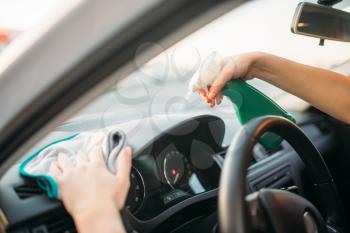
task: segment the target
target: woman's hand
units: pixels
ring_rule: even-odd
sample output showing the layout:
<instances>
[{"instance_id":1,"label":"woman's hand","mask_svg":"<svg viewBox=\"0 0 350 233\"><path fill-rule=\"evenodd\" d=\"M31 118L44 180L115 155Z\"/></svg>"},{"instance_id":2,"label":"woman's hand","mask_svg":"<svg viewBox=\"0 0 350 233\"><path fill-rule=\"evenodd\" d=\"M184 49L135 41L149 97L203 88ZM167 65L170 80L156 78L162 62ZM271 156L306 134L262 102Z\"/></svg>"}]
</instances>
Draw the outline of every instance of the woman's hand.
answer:
<instances>
[{"instance_id":1,"label":"woman's hand","mask_svg":"<svg viewBox=\"0 0 350 233\"><path fill-rule=\"evenodd\" d=\"M240 78L246 80L250 79L254 77L255 65L255 60L264 53L258 52L247 53L238 55L234 57L228 57L223 59L221 63L221 70L217 77L212 85L208 86L208 94L205 89L200 89L199 93L203 100L211 106L209 107L213 107L217 104L220 104L222 100L222 96L221 91L225 84L232 79Z\"/></svg>"},{"instance_id":2,"label":"woman's hand","mask_svg":"<svg viewBox=\"0 0 350 233\"><path fill-rule=\"evenodd\" d=\"M62 200L66 209L73 217L80 232L93 232L93 228L97 232L111 232L107 229L110 224L111 230L123 229L119 214L119 210L123 208L128 192L130 184L131 156L132 152L130 147L125 148L118 157L117 162L117 174L115 175L108 171L104 159L103 153L101 147L95 147L92 151L88 158L85 153L79 152L77 155L76 164L74 167L67 155L60 153L56 162L52 163L50 169L59 186ZM106 221L110 223L106 225ZM95 222L95 225L90 225Z\"/></svg>"}]
</instances>

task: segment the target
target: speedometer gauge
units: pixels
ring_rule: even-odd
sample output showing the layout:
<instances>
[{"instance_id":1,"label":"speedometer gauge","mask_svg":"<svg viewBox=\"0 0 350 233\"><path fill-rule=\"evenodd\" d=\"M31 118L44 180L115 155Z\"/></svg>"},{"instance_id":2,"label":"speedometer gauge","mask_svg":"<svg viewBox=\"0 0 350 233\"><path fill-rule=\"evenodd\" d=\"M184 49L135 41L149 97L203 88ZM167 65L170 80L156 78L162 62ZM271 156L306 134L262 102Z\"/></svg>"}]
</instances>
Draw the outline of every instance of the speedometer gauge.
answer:
<instances>
[{"instance_id":1,"label":"speedometer gauge","mask_svg":"<svg viewBox=\"0 0 350 233\"><path fill-rule=\"evenodd\" d=\"M163 169L164 177L167 183L173 188L181 181L184 176L186 176L186 172L188 169L188 161L180 152L176 150L172 150L167 153L164 157L163 164Z\"/></svg>"},{"instance_id":2,"label":"speedometer gauge","mask_svg":"<svg viewBox=\"0 0 350 233\"><path fill-rule=\"evenodd\" d=\"M132 167L131 175L130 180L130 187L128 195L126 202L126 208L130 210L130 212L135 213L136 213L139 208L141 207L145 194L145 190L144 183L142 177L140 173L136 168Z\"/></svg>"}]
</instances>

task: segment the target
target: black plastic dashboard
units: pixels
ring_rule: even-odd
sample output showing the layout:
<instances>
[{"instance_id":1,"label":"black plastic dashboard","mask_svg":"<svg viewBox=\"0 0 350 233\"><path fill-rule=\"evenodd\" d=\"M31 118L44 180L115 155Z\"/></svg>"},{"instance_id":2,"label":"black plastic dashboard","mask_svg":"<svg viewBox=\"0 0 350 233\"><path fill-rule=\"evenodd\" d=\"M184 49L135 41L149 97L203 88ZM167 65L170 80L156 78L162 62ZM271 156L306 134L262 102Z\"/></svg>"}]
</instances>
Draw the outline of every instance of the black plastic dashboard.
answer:
<instances>
[{"instance_id":1,"label":"black plastic dashboard","mask_svg":"<svg viewBox=\"0 0 350 233\"><path fill-rule=\"evenodd\" d=\"M205 115L183 121L169 128L147 142L134 153L131 186L127 203L127 217L133 227L140 232L167 232L196 218L216 211L217 188L226 148L222 144L225 134L225 123L218 117ZM18 175L17 166L13 166L2 178L0 182L0 206L9 223L8 232L75 232L74 225L59 201L53 201L46 197L32 181L24 179ZM302 195L304 191L302 177L303 164L297 155L285 141L277 151L267 152L259 144L255 148L252 161L247 179L248 183L247 192L253 192L263 187L278 188L298 187L298 192ZM323 119L306 117L308 118L298 120L300 125L323 155L335 144L335 136L331 130L325 131L319 127L319 122Z\"/></svg>"},{"instance_id":2,"label":"black plastic dashboard","mask_svg":"<svg viewBox=\"0 0 350 233\"><path fill-rule=\"evenodd\" d=\"M217 117L209 116L197 117L179 124L165 131L152 141L144 146L135 156L133 160L132 185L127 202L127 207L139 220L148 220L154 218L170 207L184 200L205 192L216 189L218 186L222 162L221 158L218 153L224 150L221 146L225 131L225 126L223 121Z\"/></svg>"}]
</instances>

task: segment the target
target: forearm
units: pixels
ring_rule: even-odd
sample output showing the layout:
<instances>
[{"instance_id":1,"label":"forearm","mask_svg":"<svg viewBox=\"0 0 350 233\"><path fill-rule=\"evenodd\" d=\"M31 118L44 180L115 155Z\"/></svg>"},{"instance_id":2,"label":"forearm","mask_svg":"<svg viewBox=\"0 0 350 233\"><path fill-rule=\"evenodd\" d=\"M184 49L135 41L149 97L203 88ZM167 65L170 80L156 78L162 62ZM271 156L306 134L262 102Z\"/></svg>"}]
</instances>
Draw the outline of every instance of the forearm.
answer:
<instances>
[{"instance_id":1,"label":"forearm","mask_svg":"<svg viewBox=\"0 0 350 233\"><path fill-rule=\"evenodd\" d=\"M261 53L255 60L254 68L251 75L255 76L303 99L323 111L345 122L350 123L350 78L335 72L298 63L272 55Z\"/></svg>"},{"instance_id":2,"label":"forearm","mask_svg":"<svg viewBox=\"0 0 350 233\"><path fill-rule=\"evenodd\" d=\"M125 233L125 231L119 212L113 208L114 209L100 211L96 211L89 213L82 213L77 216L73 217L76 226L79 233L93 233L97 232L102 233Z\"/></svg>"}]
</instances>

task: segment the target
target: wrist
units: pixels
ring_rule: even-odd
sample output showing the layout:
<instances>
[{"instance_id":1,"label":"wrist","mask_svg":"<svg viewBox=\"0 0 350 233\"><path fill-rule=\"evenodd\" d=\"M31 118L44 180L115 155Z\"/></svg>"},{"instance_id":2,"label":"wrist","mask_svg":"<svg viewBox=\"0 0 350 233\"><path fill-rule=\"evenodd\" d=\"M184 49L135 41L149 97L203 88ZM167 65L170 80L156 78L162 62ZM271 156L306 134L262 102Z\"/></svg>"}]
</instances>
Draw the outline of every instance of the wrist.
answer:
<instances>
[{"instance_id":1,"label":"wrist","mask_svg":"<svg viewBox=\"0 0 350 233\"><path fill-rule=\"evenodd\" d=\"M124 228L119 211L115 208L110 207L108 208L98 208L90 209L84 212L78 214L72 215L78 232L88 233L89 232L100 232L101 226L103 226L103 232L124 232Z\"/></svg>"},{"instance_id":2,"label":"wrist","mask_svg":"<svg viewBox=\"0 0 350 233\"><path fill-rule=\"evenodd\" d=\"M267 63L266 62L268 59L269 54L262 52L253 52L249 54L249 55L251 59L248 73L247 75L249 79L252 78L257 78L264 79L265 76L268 71Z\"/></svg>"},{"instance_id":3,"label":"wrist","mask_svg":"<svg viewBox=\"0 0 350 233\"><path fill-rule=\"evenodd\" d=\"M76 211L73 213L72 214L73 219L77 221L78 222L82 222L84 223L101 216L105 217L112 216L117 216L120 214L119 213L116 208L112 205L106 206L104 207L100 205L98 206L94 206L85 208L78 211Z\"/></svg>"}]
</instances>

